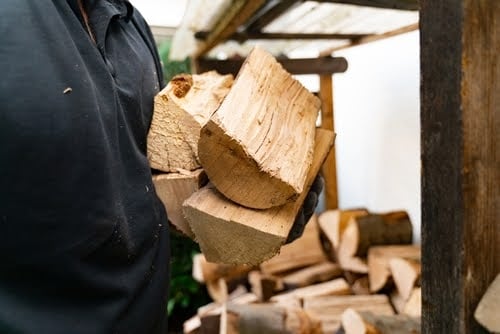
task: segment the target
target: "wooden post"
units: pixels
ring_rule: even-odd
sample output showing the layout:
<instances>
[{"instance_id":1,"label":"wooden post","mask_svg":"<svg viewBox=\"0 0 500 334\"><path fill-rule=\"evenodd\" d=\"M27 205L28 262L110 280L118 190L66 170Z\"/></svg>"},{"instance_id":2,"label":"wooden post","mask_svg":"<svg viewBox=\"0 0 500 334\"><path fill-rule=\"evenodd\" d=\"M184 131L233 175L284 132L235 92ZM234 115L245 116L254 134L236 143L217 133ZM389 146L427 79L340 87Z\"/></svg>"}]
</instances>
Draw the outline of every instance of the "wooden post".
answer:
<instances>
[{"instance_id":1,"label":"wooden post","mask_svg":"<svg viewBox=\"0 0 500 334\"><path fill-rule=\"evenodd\" d=\"M500 2L488 0L422 0L420 16L421 44L421 83L422 217L422 333L487 333L473 318L474 311L481 297L500 269L500 227L499 223L500 191L499 182L500 176L498 143L500 136Z\"/></svg>"},{"instance_id":2,"label":"wooden post","mask_svg":"<svg viewBox=\"0 0 500 334\"><path fill-rule=\"evenodd\" d=\"M337 182L335 145L334 145L323 166L322 170L325 181L324 194L325 192L325 208L326 210L338 208L338 197ZM329 75L319 75L320 81L320 98L322 102L321 111L321 126L322 128L334 131L333 97L333 90L332 75L328 74Z\"/></svg>"}]
</instances>

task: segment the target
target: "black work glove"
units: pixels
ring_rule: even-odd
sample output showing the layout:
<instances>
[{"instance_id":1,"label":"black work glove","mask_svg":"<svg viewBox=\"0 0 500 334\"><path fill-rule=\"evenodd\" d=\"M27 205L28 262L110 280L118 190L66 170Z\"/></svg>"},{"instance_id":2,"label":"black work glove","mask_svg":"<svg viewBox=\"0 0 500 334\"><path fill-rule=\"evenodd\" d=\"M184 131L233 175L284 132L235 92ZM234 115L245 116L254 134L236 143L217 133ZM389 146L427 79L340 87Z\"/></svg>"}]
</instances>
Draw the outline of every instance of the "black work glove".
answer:
<instances>
[{"instance_id":1,"label":"black work glove","mask_svg":"<svg viewBox=\"0 0 500 334\"><path fill-rule=\"evenodd\" d=\"M286 243L291 243L302 235L305 227L308 222L312 216L318 204L319 196L324 186L324 179L319 173L315 179L305 199L303 204L298 213L296 217L293 225L289 233Z\"/></svg>"}]
</instances>

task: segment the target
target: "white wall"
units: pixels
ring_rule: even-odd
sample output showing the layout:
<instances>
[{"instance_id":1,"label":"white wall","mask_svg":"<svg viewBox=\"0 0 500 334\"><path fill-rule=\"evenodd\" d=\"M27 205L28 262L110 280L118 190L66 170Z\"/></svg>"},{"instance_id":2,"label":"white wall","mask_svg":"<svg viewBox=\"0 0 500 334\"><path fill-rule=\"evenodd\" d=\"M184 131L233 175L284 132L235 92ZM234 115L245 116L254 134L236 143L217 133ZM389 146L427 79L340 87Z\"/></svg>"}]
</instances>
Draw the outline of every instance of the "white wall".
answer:
<instances>
[{"instance_id":1,"label":"white wall","mask_svg":"<svg viewBox=\"0 0 500 334\"><path fill-rule=\"evenodd\" d=\"M400 209L407 210L414 225L414 241L420 242L420 156L419 79L419 32L412 32L407 34L341 51L335 55L347 58L349 67L346 73L334 75L334 108L335 118L339 204L340 208L365 207L372 211L379 212Z\"/></svg>"}]
</instances>

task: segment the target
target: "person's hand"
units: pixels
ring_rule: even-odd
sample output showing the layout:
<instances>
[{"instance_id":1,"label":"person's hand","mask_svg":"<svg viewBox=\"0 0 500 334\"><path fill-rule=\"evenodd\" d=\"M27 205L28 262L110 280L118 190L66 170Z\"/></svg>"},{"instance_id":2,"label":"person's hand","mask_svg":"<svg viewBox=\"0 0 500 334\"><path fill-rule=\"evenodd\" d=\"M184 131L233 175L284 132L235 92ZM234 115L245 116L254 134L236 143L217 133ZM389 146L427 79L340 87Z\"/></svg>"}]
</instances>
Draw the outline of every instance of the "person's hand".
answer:
<instances>
[{"instance_id":1,"label":"person's hand","mask_svg":"<svg viewBox=\"0 0 500 334\"><path fill-rule=\"evenodd\" d=\"M312 216L318 204L319 196L324 186L324 179L319 173L315 179L304 201L303 205L300 209L296 217L293 225L289 233L286 243L291 243L302 235L305 227L308 222Z\"/></svg>"}]
</instances>

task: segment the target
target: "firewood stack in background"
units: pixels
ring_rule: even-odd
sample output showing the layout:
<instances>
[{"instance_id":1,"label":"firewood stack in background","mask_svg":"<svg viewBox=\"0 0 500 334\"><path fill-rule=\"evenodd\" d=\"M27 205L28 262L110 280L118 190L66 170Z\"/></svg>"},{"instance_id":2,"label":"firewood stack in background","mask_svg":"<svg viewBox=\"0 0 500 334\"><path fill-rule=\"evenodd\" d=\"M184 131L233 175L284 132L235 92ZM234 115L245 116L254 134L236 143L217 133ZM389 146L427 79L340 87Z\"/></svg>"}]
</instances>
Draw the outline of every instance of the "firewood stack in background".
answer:
<instances>
[{"instance_id":1,"label":"firewood stack in background","mask_svg":"<svg viewBox=\"0 0 500 334\"><path fill-rule=\"evenodd\" d=\"M375 214L363 209L348 210L331 210L312 217L300 238L281 248L280 254L258 265L233 265L210 263L201 253L193 259L193 277L205 285L214 302L199 309L197 314L184 323L184 334L214 333L230 334L241 333L344 333L350 334L365 333L420 333L420 312L421 306L420 283L420 246L412 244L412 226L408 215L403 211Z\"/></svg>"}]
</instances>

